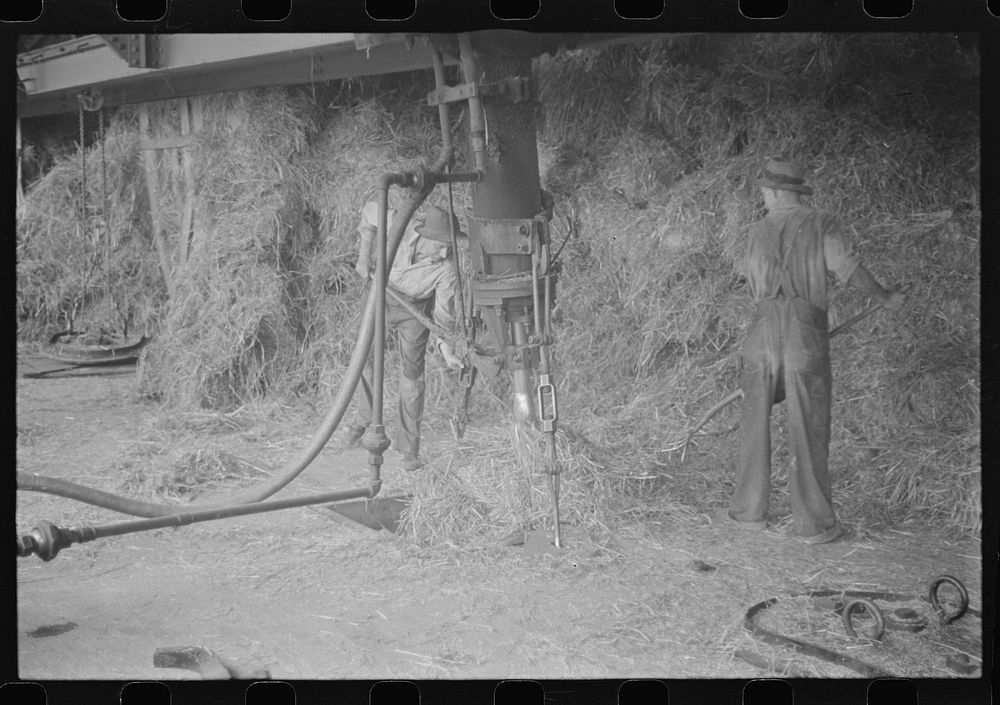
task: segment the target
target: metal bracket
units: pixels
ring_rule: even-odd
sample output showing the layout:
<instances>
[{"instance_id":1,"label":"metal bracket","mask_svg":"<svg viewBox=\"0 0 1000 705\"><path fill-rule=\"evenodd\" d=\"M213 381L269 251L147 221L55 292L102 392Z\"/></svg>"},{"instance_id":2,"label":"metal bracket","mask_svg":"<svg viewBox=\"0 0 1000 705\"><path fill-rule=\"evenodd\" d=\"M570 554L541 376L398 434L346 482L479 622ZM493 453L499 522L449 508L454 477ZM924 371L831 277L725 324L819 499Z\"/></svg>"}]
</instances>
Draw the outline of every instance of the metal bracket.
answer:
<instances>
[{"instance_id":1,"label":"metal bracket","mask_svg":"<svg viewBox=\"0 0 1000 705\"><path fill-rule=\"evenodd\" d=\"M529 255L533 253L540 242L547 241L547 224L543 221L535 219L477 219L479 240L486 255Z\"/></svg>"},{"instance_id":2,"label":"metal bracket","mask_svg":"<svg viewBox=\"0 0 1000 705\"><path fill-rule=\"evenodd\" d=\"M90 112L95 112L99 110L103 107L105 101L103 93L93 87L85 90L77 95L78 101L83 110Z\"/></svg>"},{"instance_id":3,"label":"metal bracket","mask_svg":"<svg viewBox=\"0 0 1000 705\"><path fill-rule=\"evenodd\" d=\"M470 83L472 84L462 84L454 86L443 86L434 90L428 94L427 99L428 105L433 106L448 103L464 101L479 95L478 84Z\"/></svg>"},{"instance_id":4,"label":"metal bracket","mask_svg":"<svg viewBox=\"0 0 1000 705\"><path fill-rule=\"evenodd\" d=\"M495 353L491 354L482 354L470 349L470 362L476 370L486 378L494 378L503 370L505 361L503 355Z\"/></svg>"},{"instance_id":5,"label":"metal bracket","mask_svg":"<svg viewBox=\"0 0 1000 705\"><path fill-rule=\"evenodd\" d=\"M507 96L513 103L529 102L532 98L532 87L530 78L526 77L511 77L497 82L491 85L496 87L497 94Z\"/></svg>"},{"instance_id":6,"label":"metal bracket","mask_svg":"<svg viewBox=\"0 0 1000 705\"><path fill-rule=\"evenodd\" d=\"M366 50L378 46L399 41L401 35L393 33L354 33L355 47L360 50ZM412 49L414 42L414 35L410 34L403 34L402 39L407 49Z\"/></svg>"},{"instance_id":7,"label":"metal bracket","mask_svg":"<svg viewBox=\"0 0 1000 705\"><path fill-rule=\"evenodd\" d=\"M537 390L537 408L540 427L543 432L554 432L558 414L558 408L556 390L551 374L540 374Z\"/></svg>"},{"instance_id":8,"label":"metal bracket","mask_svg":"<svg viewBox=\"0 0 1000 705\"><path fill-rule=\"evenodd\" d=\"M427 99L429 106L468 100L472 98L487 96L504 96L510 98L513 103L527 102L532 99L531 80L527 77L512 77L494 82L486 83L466 83L453 86L443 86L429 93Z\"/></svg>"},{"instance_id":9,"label":"metal bracket","mask_svg":"<svg viewBox=\"0 0 1000 705\"><path fill-rule=\"evenodd\" d=\"M532 245L532 253L535 258L535 264L538 276L545 276L551 274L551 260L549 248L550 237L549 222L543 218L536 216L533 227L532 236L533 240Z\"/></svg>"},{"instance_id":10,"label":"metal bracket","mask_svg":"<svg viewBox=\"0 0 1000 705\"><path fill-rule=\"evenodd\" d=\"M74 40L43 47L17 56L17 66L21 67L40 63L46 61L100 48L108 42L95 34L76 38Z\"/></svg>"},{"instance_id":11,"label":"metal bracket","mask_svg":"<svg viewBox=\"0 0 1000 705\"><path fill-rule=\"evenodd\" d=\"M510 344L504 347L504 367L509 370L533 369L534 358L532 349L527 346L519 346Z\"/></svg>"},{"instance_id":12,"label":"metal bracket","mask_svg":"<svg viewBox=\"0 0 1000 705\"><path fill-rule=\"evenodd\" d=\"M407 508L411 499L410 495L398 495L331 504L328 508L340 515L377 531L384 529L390 532L397 532L402 512Z\"/></svg>"},{"instance_id":13,"label":"metal bracket","mask_svg":"<svg viewBox=\"0 0 1000 705\"><path fill-rule=\"evenodd\" d=\"M132 68L161 68L163 60L162 38L155 34L112 34L103 36L108 46Z\"/></svg>"}]
</instances>

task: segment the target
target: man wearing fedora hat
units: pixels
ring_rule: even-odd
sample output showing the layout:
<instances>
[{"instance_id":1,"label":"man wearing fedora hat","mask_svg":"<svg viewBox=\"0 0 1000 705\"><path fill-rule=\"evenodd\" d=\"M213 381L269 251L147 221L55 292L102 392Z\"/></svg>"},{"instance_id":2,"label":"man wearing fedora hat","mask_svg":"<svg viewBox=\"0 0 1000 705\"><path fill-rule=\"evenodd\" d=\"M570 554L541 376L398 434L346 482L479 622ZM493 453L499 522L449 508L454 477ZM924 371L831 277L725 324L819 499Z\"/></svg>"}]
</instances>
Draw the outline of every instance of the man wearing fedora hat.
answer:
<instances>
[{"instance_id":1,"label":"man wearing fedora hat","mask_svg":"<svg viewBox=\"0 0 1000 705\"><path fill-rule=\"evenodd\" d=\"M814 193L804 180L805 167L782 159L769 159L758 182L768 214L749 231L746 275L756 306L755 319L741 351L743 396L738 481L728 509L719 514L720 519L748 529L766 529L771 485L770 411L773 404L787 400L787 429L793 467L789 468L789 489L793 519L788 535L809 544L826 543L837 539L845 533L834 512L828 468L831 404L831 374L827 322L827 274L831 271L843 286L848 282L890 310L897 310L906 300L902 292L885 290L859 262L849 243L840 220L832 214L806 206L801 199Z\"/></svg>"},{"instance_id":2,"label":"man wearing fedora hat","mask_svg":"<svg viewBox=\"0 0 1000 705\"><path fill-rule=\"evenodd\" d=\"M388 276L388 285L416 309L445 329L452 330L456 320L455 303L457 284L452 258L452 228L460 242L468 238L461 230L457 218L434 205L425 205L413 216L404 233ZM419 446L425 387L424 372L426 347L431 332L413 313L392 298L387 298L385 324L396 331L400 356L400 374L398 396L399 423L395 446L402 455L402 468L408 470L420 469ZM377 233L378 205L370 200L363 207L358 229L361 241L357 271L367 278L374 268L373 243ZM355 425L348 430L347 443L355 446L364 434L372 416L372 362L370 358L362 377ZM438 339L437 345L447 365L460 370L462 363L445 340ZM387 220L390 224L396 212L392 209Z\"/></svg>"}]
</instances>

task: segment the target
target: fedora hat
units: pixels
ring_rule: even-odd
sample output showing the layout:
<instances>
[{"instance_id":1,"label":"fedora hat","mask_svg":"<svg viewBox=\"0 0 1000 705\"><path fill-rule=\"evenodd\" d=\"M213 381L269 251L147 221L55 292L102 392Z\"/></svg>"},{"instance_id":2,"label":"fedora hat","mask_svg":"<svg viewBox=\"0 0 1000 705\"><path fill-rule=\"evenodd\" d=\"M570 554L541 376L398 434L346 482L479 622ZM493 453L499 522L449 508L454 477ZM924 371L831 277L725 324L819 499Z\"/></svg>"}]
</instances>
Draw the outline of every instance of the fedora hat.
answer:
<instances>
[{"instance_id":1,"label":"fedora hat","mask_svg":"<svg viewBox=\"0 0 1000 705\"><path fill-rule=\"evenodd\" d=\"M768 160L763 169L763 176L755 181L759 187L794 191L806 195L813 194L813 189L804 183L804 176L806 172L805 167L795 163L773 158Z\"/></svg>"},{"instance_id":2,"label":"fedora hat","mask_svg":"<svg viewBox=\"0 0 1000 705\"><path fill-rule=\"evenodd\" d=\"M414 228L420 236L432 240L445 243L451 243L451 226L448 220L452 222L456 236L459 240L467 238L467 234L462 231L457 217L449 214L439 207L431 205L415 218L416 222Z\"/></svg>"}]
</instances>

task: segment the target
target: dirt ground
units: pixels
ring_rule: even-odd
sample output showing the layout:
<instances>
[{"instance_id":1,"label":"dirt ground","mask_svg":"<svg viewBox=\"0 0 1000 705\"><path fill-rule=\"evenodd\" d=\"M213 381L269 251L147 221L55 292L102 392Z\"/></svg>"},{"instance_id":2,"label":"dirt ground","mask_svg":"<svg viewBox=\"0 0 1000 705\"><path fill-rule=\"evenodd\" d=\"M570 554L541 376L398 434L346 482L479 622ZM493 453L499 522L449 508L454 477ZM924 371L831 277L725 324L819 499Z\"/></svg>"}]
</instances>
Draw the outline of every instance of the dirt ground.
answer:
<instances>
[{"instance_id":1,"label":"dirt ground","mask_svg":"<svg viewBox=\"0 0 1000 705\"><path fill-rule=\"evenodd\" d=\"M196 671L154 667L153 652L162 647L203 646L247 670L264 669L273 679L485 679L754 678L768 673L732 655L738 648L774 655L774 648L753 641L741 626L748 607L766 598L824 588L923 593L932 577L946 572L966 582L974 608L982 609L981 545L909 525L824 546L794 544L775 532L745 535L710 522L722 499L682 520L668 518L615 528L612 541L598 544L568 526L563 550L532 550L532 546L499 546L475 549L420 546L412 537L368 529L319 506L126 535L69 547L48 563L33 557L17 559L17 664L20 679L200 679ZM141 484L142 470L203 447L275 467L295 456L311 436L322 414L301 410L226 418L208 414L172 419L154 404L136 398L134 370L123 369L16 379L17 470L65 478L118 493ZM44 518L64 527L122 521L128 517L59 497L19 491L15 524L19 536ZM340 451L333 442L279 498L357 486L366 469L363 450ZM406 477L390 449L385 469L386 493L405 489ZM858 677L818 661L792 656L802 668L827 677ZM426 442L426 455L448 453L449 439L439 435ZM19 373L39 369L36 359L19 361ZM940 666L934 677L957 677Z\"/></svg>"}]
</instances>

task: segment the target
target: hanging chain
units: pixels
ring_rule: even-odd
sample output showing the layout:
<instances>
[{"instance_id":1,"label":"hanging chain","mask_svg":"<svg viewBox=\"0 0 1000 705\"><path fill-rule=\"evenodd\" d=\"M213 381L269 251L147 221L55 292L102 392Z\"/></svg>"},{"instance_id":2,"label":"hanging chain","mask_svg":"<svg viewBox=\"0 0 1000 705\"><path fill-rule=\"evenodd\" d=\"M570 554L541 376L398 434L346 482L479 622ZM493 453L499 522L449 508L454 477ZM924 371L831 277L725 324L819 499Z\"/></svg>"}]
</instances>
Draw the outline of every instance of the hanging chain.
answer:
<instances>
[{"instance_id":1,"label":"hanging chain","mask_svg":"<svg viewBox=\"0 0 1000 705\"><path fill-rule=\"evenodd\" d=\"M105 275L104 280L105 298L110 300L111 252L111 232L108 220L108 202L107 187L105 141L106 136L103 109L98 110L101 170L101 191L102 199L100 221L103 227L105 246Z\"/></svg>"},{"instance_id":2,"label":"hanging chain","mask_svg":"<svg viewBox=\"0 0 1000 705\"><path fill-rule=\"evenodd\" d=\"M107 205L106 161L104 145L105 131L103 113L104 98L99 92L91 90L77 94L78 109L79 144L81 169L81 185L80 214L86 234L93 247L85 279L84 291L90 286L91 278L98 265L100 258L99 240L101 236L99 222L105 231L105 253L104 260L105 270L104 285L106 298L109 293L110 246L108 229L106 223ZM98 134L101 165L101 182L102 200L100 204L96 204L100 209L100 213L91 214L88 195L86 153L86 138L85 111L98 113Z\"/></svg>"},{"instance_id":3,"label":"hanging chain","mask_svg":"<svg viewBox=\"0 0 1000 705\"><path fill-rule=\"evenodd\" d=\"M84 109L82 100L80 100L78 107L79 147L81 163L81 191L80 210L84 223L86 223L87 212L87 188L86 171L85 138Z\"/></svg>"},{"instance_id":4,"label":"hanging chain","mask_svg":"<svg viewBox=\"0 0 1000 705\"><path fill-rule=\"evenodd\" d=\"M78 106L78 114L81 162L81 174L82 208L85 221L89 221L86 165L85 124L84 111L93 112L101 112L104 102L104 96L98 91L92 89L77 94ZM102 141L101 146L102 170L102 181L104 176L103 134L104 130L103 123L103 114L98 115L101 119L99 128Z\"/></svg>"},{"instance_id":5,"label":"hanging chain","mask_svg":"<svg viewBox=\"0 0 1000 705\"><path fill-rule=\"evenodd\" d=\"M107 194L106 158L105 151L105 127L103 110L98 111L99 123L100 152L101 166L101 179L102 201L102 208L101 212L102 218L106 220L107 204L108 199Z\"/></svg>"}]
</instances>

